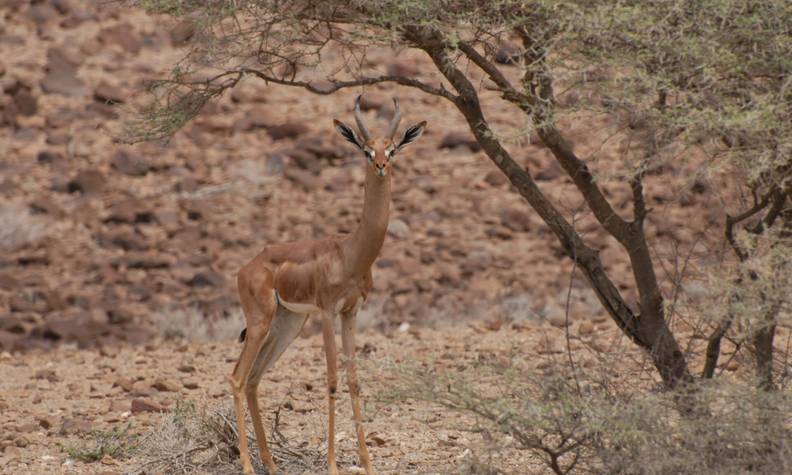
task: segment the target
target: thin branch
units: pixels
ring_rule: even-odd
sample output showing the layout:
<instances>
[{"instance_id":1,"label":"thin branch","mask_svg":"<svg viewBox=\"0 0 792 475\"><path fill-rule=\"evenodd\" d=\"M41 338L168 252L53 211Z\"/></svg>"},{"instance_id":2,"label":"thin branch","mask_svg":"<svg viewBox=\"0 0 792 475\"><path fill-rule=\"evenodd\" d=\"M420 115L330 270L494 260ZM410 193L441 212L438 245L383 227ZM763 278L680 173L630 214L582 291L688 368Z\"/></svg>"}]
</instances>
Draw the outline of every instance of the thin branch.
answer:
<instances>
[{"instance_id":1,"label":"thin branch","mask_svg":"<svg viewBox=\"0 0 792 475\"><path fill-rule=\"evenodd\" d=\"M532 97L521 92L514 87L497 67L478 52L474 47L469 44L464 42L460 42L457 47L475 64L486 73L491 80L498 86L498 90L503 94L503 98L514 104L528 114L532 114L535 101Z\"/></svg>"},{"instance_id":2,"label":"thin branch","mask_svg":"<svg viewBox=\"0 0 792 475\"><path fill-rule=\"evenodd\" d=\"M248 68L242 68L235 71L245 75L252 75L267 82L284 85L303 88L313 93L321 95L328 95L342 89L360 86L377 84L387 82L391 82L410 87L416 88L430 94L442 97L452 102L456 101L459 98L443 87L437 88L415 79L397 75L385 75L370 77L362 77L357 79L344 81L328 81L318 88L313 82L296 80L277 78L259 70Z\"/></svg>"}]
</instances>

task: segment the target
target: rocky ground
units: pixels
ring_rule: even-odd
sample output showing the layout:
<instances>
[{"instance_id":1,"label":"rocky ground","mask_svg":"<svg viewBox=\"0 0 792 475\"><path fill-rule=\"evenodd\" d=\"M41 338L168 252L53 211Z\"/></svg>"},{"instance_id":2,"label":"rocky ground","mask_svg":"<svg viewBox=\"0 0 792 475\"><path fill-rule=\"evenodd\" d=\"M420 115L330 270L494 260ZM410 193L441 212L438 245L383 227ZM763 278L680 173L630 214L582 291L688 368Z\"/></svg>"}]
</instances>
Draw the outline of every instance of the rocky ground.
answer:
<instances>
[{"instance_id":1,"label":"rocky ground","mask_svg":"<svg viewBox=\"0 0 792 475\"><path fill-rule=\"evenodd\" d=\"M121 452L87 464L74 457L75 450L93 448L95 433L124 429L129 444L162 429L163 411L170 411L188 401L201 408L231 407L231 397L227 381L240 347L235 341L189 343L149 343L145 348L107 347L99 351L62 347L54 351L0 356L0 426L4 428L0 436L0 473L136 473L149 458L147 452L125 455ZM472 324L437 330L425 329L385 334L371 329L359 335L360 375L364 391L367 436L375 466L380 473L450 473L467 461L472 451L484 453L486 438L475 430L481 423L469 415L451 412L425 402L392 398L401 378L393 368L416 364L430 371L463 371L474 377L475 367L485 361L528 372L552 371L553 364L566 364L564 331L546 324L502 326ZM260 395L267 428L279 412L278 427L288 441L288 446L315 453L320 468L326 448L326 399L324 358L319 335L298 339L261 383ZM581 323L570 330L571 345L580 368L593 368L603 354L619 350L621 365L633 367L642 360L605 320L590 327ZM342 473L356 473L356 448L350 407L342 376L338 434ZM513 442L498 440L494 466L507 473L545 473L527 451L517 449ZM650 371L645 376L654 381Z\"/></svg>"}]
</instances>

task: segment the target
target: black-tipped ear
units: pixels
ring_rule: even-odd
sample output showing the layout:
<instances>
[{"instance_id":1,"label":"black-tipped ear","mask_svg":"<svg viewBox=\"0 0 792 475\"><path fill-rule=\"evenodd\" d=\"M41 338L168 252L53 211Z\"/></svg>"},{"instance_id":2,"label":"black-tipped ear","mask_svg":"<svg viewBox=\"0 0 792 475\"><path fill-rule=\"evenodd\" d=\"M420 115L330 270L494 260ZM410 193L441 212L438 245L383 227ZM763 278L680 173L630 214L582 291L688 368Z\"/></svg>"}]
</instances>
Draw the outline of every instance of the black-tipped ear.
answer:
<instances>
[{"instance_id":1,"label":"black-tipped ear","mask_svg":"<svg viewBox=\"0 0 792 475\"><path fill-rule=\"evenodd\" d=\"M363 149L363 144L355 132L349 127L338 120L334 118L333 122L336 129L344 138L344 139L358 147L358 148Z\"/></svg>"},{"instance_id":2,"label":"black-tipped ear","mask_svg":"<svg viewBox=\"0 0 792 475\"><path fill-rule=\"evenodd\" d=\"M421 136L424 131L428 122L424 121L419 123L409 127L406 129L402 137L399 141L397 145L397 149L400 149L410 143L414 141Z\"/></svg>"}]
</instances>

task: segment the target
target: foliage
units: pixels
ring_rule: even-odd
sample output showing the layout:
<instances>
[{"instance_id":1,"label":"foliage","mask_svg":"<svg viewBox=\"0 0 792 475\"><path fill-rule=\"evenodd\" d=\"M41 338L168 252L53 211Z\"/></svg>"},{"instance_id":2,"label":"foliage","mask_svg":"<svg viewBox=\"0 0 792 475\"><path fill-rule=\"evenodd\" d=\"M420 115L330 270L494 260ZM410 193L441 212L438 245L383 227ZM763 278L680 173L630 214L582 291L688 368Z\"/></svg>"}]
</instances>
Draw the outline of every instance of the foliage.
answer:
<instances>
[{"instance_id":1,"label":"foliage","mask_svg":"<svg viewBox=\"0 0 792 475\"><path fill-rule=\"evenodd\" d=\"M674 392L657 393L627 388L617 392L583 374L573 378L563 366L553 366L541 374L483 364L461 372L437 373L431 370L399 367L397 376L386 380L394 382L381 396L390 399L414 399L432 402L442 409L476 415L480 423L470 431L501 435L493 439L494 450L510 443L534 453L544 466L554 473L667 474L786 473L792 466L792 418L792 401L788 394L764 392L724 380L701 386L695 396L696 402L706 409L682 418L675 409ZM500 473L496 461L487 468L491 473ZM474 473L482 473L480 462Z\"/></svg>"},{"instance_id":2,"label":"foliage","mask_svg":"<svg viewBox=\"0 0 792 475\"><path fill-rule=\"evenodd\" d=\"M94 430L89 433L89 440L84 441L84 445L78 446L66 446L64 449L71 458L87 463L99 461L108 456L118 460L124 459L129 457L134 453L137 443L136 436L129 433L132 424L114 427L108 430Z\"/></svg>"}]
</instances>

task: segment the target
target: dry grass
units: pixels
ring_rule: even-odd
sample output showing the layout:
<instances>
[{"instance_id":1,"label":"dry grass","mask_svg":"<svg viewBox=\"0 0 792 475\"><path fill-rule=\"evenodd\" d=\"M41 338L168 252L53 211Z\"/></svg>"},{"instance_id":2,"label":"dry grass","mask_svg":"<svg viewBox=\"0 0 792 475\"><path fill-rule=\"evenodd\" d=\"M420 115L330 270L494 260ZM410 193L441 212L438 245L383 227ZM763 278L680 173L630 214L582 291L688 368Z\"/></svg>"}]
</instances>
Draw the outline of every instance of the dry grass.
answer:
<instances>
[{"instance_id":1,"label":"dry grass","mask_svg":"<svg viewBox=\"0 0 792 475\"><path fill-rule=\"evenodd\" d=\"M471 453L459 473L507 473L498 463L498 452L506 447L519 447L532 453L551 474L591 473L659 475L684 474L792 473L792 397L786 392L764 392L741 382L724 378L699 385L692 395L685 393L686 402L694 401L697 409L682 415L678 409L681 394L626 387L613 392L611 385L589 379L583 373L573 377L565 366L558 365L537 373L485 362L461 371L439 373L421 368L389 368L399 376L387 379L394 385L380 395L386 399L412 399L433 403L442 411L454 411L474 415L479 422L468 429L482 435L482 446L470 447Z\"/></svg>"},{"instance_id":2,"label":"dry grass","mask_svg":"<svg viewBox=\"0 0 792 475\"><path fill-rule=\"evenodd\" d=\"M159 424L142 437L139 449L139 462L133 473L182 473L233 474L240 472L238 445L239 435L232 406L226 406L217 409L197 408L193 403L181 403L163 417ZM326 454L319 450L289 446L279 431L276 418L268 441L275 460L279 467L279 473L321 473L326 471ZM267 473L260 461L256 442L251 430L252 426L248 420L248 441L251 452L251 459L257 473Z\"/></svg>"}]
</instances>

